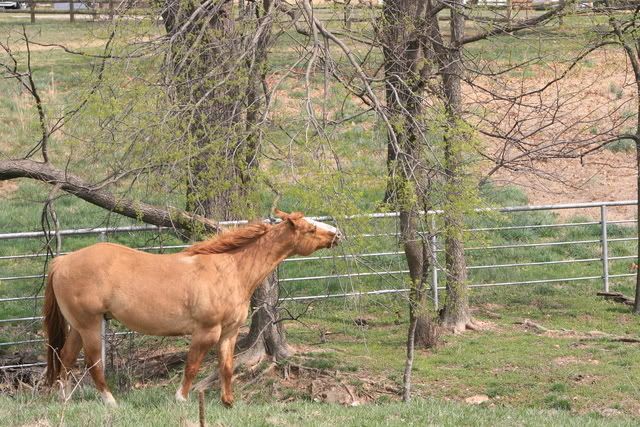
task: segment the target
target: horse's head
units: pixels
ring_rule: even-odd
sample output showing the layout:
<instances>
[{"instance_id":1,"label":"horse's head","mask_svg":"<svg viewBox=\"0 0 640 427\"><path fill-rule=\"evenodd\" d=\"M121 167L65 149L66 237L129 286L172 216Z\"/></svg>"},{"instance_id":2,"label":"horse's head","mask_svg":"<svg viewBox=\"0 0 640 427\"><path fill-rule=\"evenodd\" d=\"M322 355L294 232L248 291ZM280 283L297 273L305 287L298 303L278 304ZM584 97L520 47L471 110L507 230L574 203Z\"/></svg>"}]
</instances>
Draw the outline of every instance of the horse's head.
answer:
<instances>
[{"instance_id":1,"label":"horse's head","mask_svg":"<svg viewBox=\"0 0 640 427\"><path fill-rule=\"evenodd\" d=\"M303 214L299 212L294 212L290 214L277 210L274 213L280 218L294 231L295 246L294 253L300 255L308 255L321 248L331 248L338 244L343 238L342 233L336 228L327 224L310 219L304 218Z\"/></svg>"}]
</instances>

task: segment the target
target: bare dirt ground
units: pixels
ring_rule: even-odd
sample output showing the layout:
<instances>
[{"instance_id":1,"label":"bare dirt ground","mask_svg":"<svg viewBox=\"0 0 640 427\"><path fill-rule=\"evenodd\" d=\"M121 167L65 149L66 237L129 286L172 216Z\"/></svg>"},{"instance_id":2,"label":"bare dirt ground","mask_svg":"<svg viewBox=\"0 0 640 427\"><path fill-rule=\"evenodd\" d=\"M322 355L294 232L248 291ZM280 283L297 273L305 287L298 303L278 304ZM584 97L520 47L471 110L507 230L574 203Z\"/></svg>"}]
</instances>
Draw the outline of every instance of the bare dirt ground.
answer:
<instances>
[{"instance_id":1,"label":"bare dirt ground","mask_svg":"<svg viewBox=\"0 0 640 427\"><path fill-rule=\"evenodd\" d=\"M16 183L12 181L0 181L0 199L1 199L5 197L15 191L18 187L17 183Z\"/></svg>"},{"instance_id":2,"label":"bare dirt ground","mask_svg":"<svg viewBox=\"0 0 640 427\"><path fill-rule=\"evenodd\" d=\"M587 158L582 162L578 159L567 159L551 161L541 167L545 170L556 175L558 180L547 179L539 175L527 173L516 173L509 171L498 172L496 182L518 186L528 195L530 205L562 204L603 201L635 200L637 191L636 176L634 164L634 154L614 153L604 150L596 157ZM614 219L632 219L637 217L636 207L632 206L610 208L609 218ZM566 210L558 211L558 215L563 218L579 215L586 215L597 218L600 214L597 208L586 210Z\"/></svg>"},{"instance_id":3,"label":"bare dirt ground","mask_svg":"<svg viewBox=\"0 0 640 427\"><path fill-rule=\"evenodd\" d=\"M240 367L234 376L236 391L241 398L248 401L267 395L281 402L297 401L304 396L314 401L353 406L375 402L383 396L391 400L399 400L400 393L397 385L384 376L378 375L363 371L356 372L307 366L305 362L313 361L313 357L296 347L296 357L285 363L266 362L250 367ZM123 389L139 389L149 387L172 387L176 385L186 358L186 351L169 346L155 349L141 348L128 358L120 359L116 357L117 370L121 375L117 387ZM0 391L9 395L23 391L47 393L47 389L43 385L43 367L35 367L26 369L3 371L0 381ZM92 381L82 368L76 367L75 374L87 387L92 387ZM213 368L217 362L213 354L209 353L204 364ZM220 387L216 382L214 389Z\"/></svg>"},{"instance_id":4,"label":"bare dirt ground","mask_svg":"<svg viewBox=\"0 0 640 427\"><path fill-rule=\"evenodd\" d=\"M635 200L637 193L635 162L635 150L614 152L608 149L602 149L588 156L574 159L558 159L534 162L533 166L537 171L511 171L504 169L493 175L494 182L500 185L515 185L523 189L532 205L576 203L598 201ZM569 88L584 88L584 98L574 111L565 112L567 118L574 118L587 122L585 118L589 111L598 111L600 115L612 110L614 105L625 107L615 114L619 115L633 105L634 93L629 74L620 64L626 58L621 54L608 52L590 56L591 67L583 67L566 78L562 85ZM610 209L611 219L632 219L637 217L636 209L632 206ZM598 217L599 211L595 209L588 212L584 211L567 210L558 212L560 217L570 217L577 214ZM540 87L549 76L543 73L530 80L533 87ZM600 120L591 130L608 126L607 120ZM586 126L583 133L589 136ZM625 128L629 125L636 123L625 123Z\"/></svg>"},{"instance_id":5,"label":"bare dirt ground","mask_svg":"<svg viewBox=\"0 0 640 427\"><path fill-rule=\"evenodd\" d=\"M106 44L106 40L90 40L84 41L79 41L65 42L64 45L67 49L75 50L88 48L101 47ZM58 49L62 49L58 46L53 45L51 46L39 45L35 44L30 44L29 49L31 51L46 51ZM12 49L15 52L19 52L26 51L26 45L19 45L15 44L17 45Z\"/></svg>"}]
</instances>

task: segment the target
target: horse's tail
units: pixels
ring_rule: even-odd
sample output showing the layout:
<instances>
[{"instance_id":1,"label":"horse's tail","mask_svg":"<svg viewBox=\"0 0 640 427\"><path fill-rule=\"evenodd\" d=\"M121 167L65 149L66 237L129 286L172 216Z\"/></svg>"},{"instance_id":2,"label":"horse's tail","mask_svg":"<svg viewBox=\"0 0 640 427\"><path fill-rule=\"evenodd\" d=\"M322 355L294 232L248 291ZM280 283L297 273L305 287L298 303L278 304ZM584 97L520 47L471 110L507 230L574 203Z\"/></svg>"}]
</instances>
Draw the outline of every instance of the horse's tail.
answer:
<instances>
[{"instance_id":1,"label":"horse's tail","mask_svg":"<svg viewBox=\"0 0 640 427\"><path fill-rule=\"evenodd\" d=\"M48 340L47 357L46 381L48 385L52 385L57 379L60 371L60 352L66 340L66 322L61 312L53 290L54 270L55 263L52 263L49 271L45 293L45 297L43 310L44 320L44 326Z\"/></svg>"}]
</instances>

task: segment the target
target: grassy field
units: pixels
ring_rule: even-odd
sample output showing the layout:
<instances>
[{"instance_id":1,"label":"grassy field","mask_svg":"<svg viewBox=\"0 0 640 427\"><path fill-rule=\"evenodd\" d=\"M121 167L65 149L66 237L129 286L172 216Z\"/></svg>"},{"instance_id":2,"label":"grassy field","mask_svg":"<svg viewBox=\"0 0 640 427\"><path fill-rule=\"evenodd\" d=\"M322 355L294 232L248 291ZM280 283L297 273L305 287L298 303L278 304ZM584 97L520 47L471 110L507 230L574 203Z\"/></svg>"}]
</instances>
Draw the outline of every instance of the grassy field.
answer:
<instances>
[{"instance_id":1,"label":"grassy field","mask_svg":"<svg viewBox=\"0 0 640 427\"><path fill-rule=\"evenodd\" d=\"M278 370L257 381L236 380L237 407L227 412L219 405L217 388L208 397L207 419L227 425L246 425L258 420L260 425L324 425L339 422L349 425L399 424L460 425L632 425L639 413L640 350L637 344L616 341L595 331L616 335L637 334L637 320L622 306L594 298L596 287L563 285L510 291L484 290L473 293L474 316L485 323L485 331L445 337L445 343L434 351L418 351L415 362L414 385L416 402L408 408L401 405L395 393L379 393L381 385L397 390L401 383L404 337L407 324L402 315L406 303L398 298L363 299L317 304L302 318L303 323L292 322L287 325L288 339L297 349L296 356L284 363L303 364L319 372L308 377L284 380ZM195 420L196 408L193 402L186 407L175 405L171 400L180 378L180 365L164 375L147 378L132 373L132 366L147 348L185 349L183 341L146 338L129 359L126 341L117 351L126 359L110 371L109 381L122 406L111 414L98 402L99 398L92 387L81 388L65 409L52 397L26 391L12 391L0 400L0 405L11 425L20 425L45 419L56 425L63 411L68 425L80 425L93 416L106 421L111 417L114 425L150 425L175 425L178 421ZM314 393L312 384L319 381L331 385L349 386L365 408L351 408L328 403L321 393ZM553 331L539 332L518 324L527 318ZM489 399L477 408L465 404L465 400L480 395ZM366 326L355 326L354 318L367 319ZM213 370L213 361L207 361L204 371Z\"/></svg>"},{"instance_id":2,"label":"grassy field","mask_svg":"<svg viewBox=\"0 0 640 427\"><path fill-rule=\"evenodd\" d=\"M474 316L486 324L483 331L445 337L442 347L417 353L414 376L416 401L409 406L399 404L397 393L376 392L387 386L397 391L401 383L406 329L406 302L402 296L361 298L286 305L293 315L303 314L299 322L287 322L288 338L298 351L291 362L315 368L327 384L347 384L365 405L353 408L327 403L312 390L314 377L285 382L278 370L256 383L237 381L239 405L228 411L218 405L217 390L208 398L207 421L214 425L376 425L637 425L640 414L640 344L616 341L616 335L640 336L639 321L623 306L596 298L600 280L587 282L474 290L471 295ZM0 402L0 424L19 425L43 422L72 425L174 425L197 421L197 405L178 406L171 401L179 380L180 364L156 379L132 371L136 360L150 348L185 349L185 340L140 338L133 349L123 341L109 379L122 406L111 413L98 402L92 387L83 388L66 407L47 397L2 383ZM361 186L348 195L363 212L375 210L384 190L384 134L368 115L362 115L332 135L337 153L349 159L349 174L358 175ZM33 51L37 83L41 85L51 111L72 106L82 94L81 82L92 70L92 60L49 49ZM568 18L564 29L550 28L541 42L539 36L500 39L490 47L480 42L475 49L488 51L494 61L520 61L540 53L561 59L563 50L577 47L587 28L599 20ZM4 158L24 152L38 134L33 110L26 99L5 80L0 82L0 104L0 152ZM41 203L49 190L44 184L22 181L9 191L0 188L0 232L39 230ZM73 24L39 18L39 23L25 28L34 39L50 43L66 43L90 53L98 53L109 24L85 22ZM600 239L600 229L596 224L561 229L523 229L468 234L467 246ZM599 244L551 246L542 250L470 251L469 265L599 258ZM498 270L472 270L470 280L479 283L600 275L600 260L586 263L523 267ZM319 263L287 263L281 267L281 277L406 269L400 256L379 259L329 260ZM291 296L406 287L406 277L394 276L284 283L283 295ZM110 214L70 196L55 203L62 228L127 225L133 222ZM305 93L298 78L285 80L274 106L276 124L300 122L300 110ZM477 216L467 224L472 228L554 223L561 220L549 213ZM73 154L75 170L93 177L105 166L77 160L75 138L93 131L89 120L55 142L53 150L62 156ZM395 238L359 239L353 237L338 252L347 254L400 250ZM527 204L526 198L519 190L486 186L481 197L487 206ZM109 235L108 239L132 246L179 244L174 237L152 233ZM43 273L42 259L0 260L0 277ZM0 298L38 294L41 280L0 282ZM37 239L0 242L0 256L42 252L43 241ZM322 206L294 188L283 198L281 209L303 209L322 214ZM0 303L0 318L39 315L39 304L29 301ZM0 323L0 341L41 338L38 322L19 329ZM299 58L295 41L285 40L273 48L271 67L289 64ZM344 223L348 235L393 230L398 226L392 221ZM634 254L634 242L616 242L610 244L610 257ZM18 38L20 31L13 18L0 15L0 32ZM65 238L65 251L95 243L96 236ZM616 224L608 228L610 238L633 236L636 228ZM630 260L611 261L611 274L630 273ZM331 88L330 109L343 106L344 89ZM615 280L612 288L632 295L631 280ZM33 344L28 350L29 362L41 359L42 347ZM467 405L464 400L481 394L489 399L479 407ZM158 192L155 188L133 190L151 202ZM543 333L520 324L527 318L549 329ZM15 348L0 348L0 358L12 357ZM277 142L283 139L283 132L275 131L268 137ZM345 107L347 113L357 110L353 101ZM572 217L572 222L587 222L591 218ZM171 202L182 203L179 196L171 195ZM285 168L274 163L274 174ZM265 208L271 203L265 195Z\"/></svg>"},{"instance_id":3,"label":"grassy field","mask_svg":"<svg viewBox=\"0 0 640 427\"><path fill-rule=\"evenodd\" d=\"M407 405L399 403L353 407L302 402L284 404L256 405L240 403L230 410L223 408L216 402L209 402L205 410L207 425L242 426L248 425L255 426L369 426L374 425L397 426L417 425L458 426L626 426L636 425L637 420L622 418L612 420L593 415L577 416L562 411L502 408L478 408L433 399L416 401ZM145 391L128 394L123 400L119 408L110 411L92 399L84 399L65 406L50 400L21 396L15 399L0 396L0 415L5 426L37 425L59 425L63 420L66 425L162 426L198 426L198 409L195 403L179 405L172 401L161 391Z\"/></svg>"}]
</instances>

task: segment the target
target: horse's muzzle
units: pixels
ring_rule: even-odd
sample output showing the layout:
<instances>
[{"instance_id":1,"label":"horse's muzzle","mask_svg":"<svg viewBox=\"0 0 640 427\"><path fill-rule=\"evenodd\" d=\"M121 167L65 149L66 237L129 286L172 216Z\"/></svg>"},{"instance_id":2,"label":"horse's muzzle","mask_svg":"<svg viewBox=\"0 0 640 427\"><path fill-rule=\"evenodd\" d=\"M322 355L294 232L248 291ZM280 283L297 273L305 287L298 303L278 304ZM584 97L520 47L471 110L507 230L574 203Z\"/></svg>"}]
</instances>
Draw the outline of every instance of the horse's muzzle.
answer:
<instances>
[{"instance_id":1,"label":"horse's muzzle","mask_svg":"<svg viewBox=\"0 0 640 427\"><path fill-rule=\"evenodd\" d=\"M340 230L338 230L331 241L329 245L329 249L330 248L337 246L345 237Z\"/></svg>"}]
</instances>

